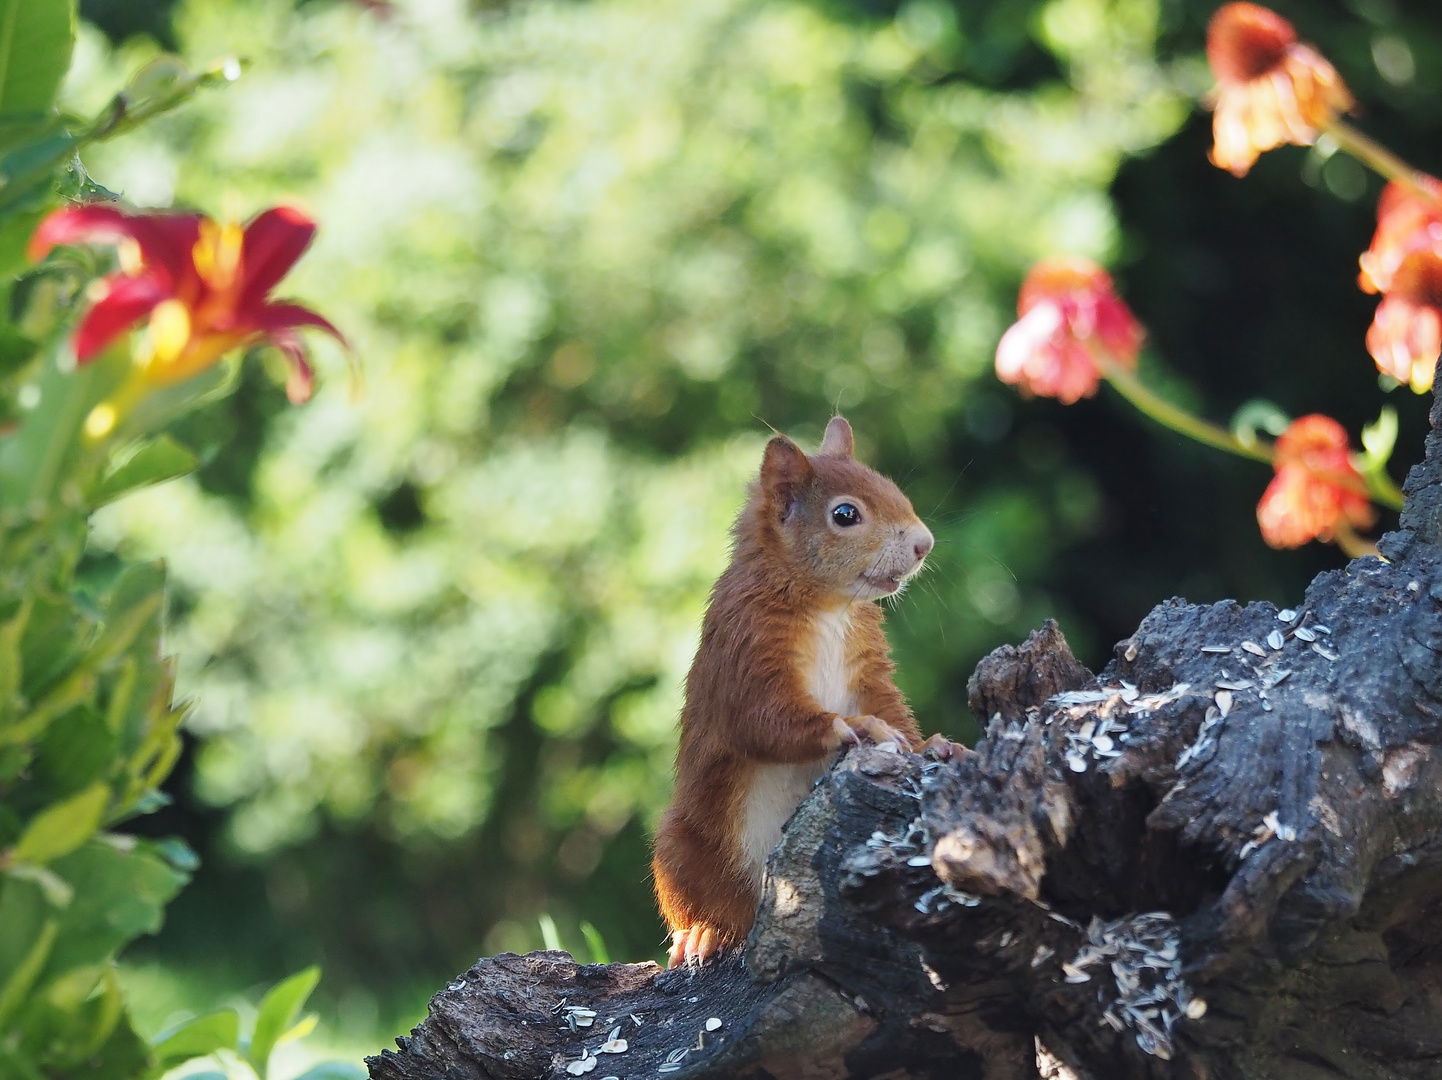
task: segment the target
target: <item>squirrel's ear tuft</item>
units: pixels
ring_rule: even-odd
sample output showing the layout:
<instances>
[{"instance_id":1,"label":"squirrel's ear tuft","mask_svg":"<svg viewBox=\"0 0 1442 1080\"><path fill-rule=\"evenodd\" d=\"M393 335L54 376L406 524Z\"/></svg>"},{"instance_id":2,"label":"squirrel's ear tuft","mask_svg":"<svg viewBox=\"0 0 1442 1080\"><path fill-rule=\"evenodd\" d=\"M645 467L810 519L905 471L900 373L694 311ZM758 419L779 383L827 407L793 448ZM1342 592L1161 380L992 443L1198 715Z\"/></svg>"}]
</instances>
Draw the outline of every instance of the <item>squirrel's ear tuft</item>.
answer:
<instances>
[{"instance_id":1,"label":"squirrel's ear tuft","mask_svg":"<svg viewBox=\"0 0 1442 1080\"><path fill-rule=\"evenodd\" d=\"M835 457L854 458L854 441L852 429L847 420L838 415L833 417L828 424L821 444L817 455Z\"/></svg>"},{"instance_id":2,"label":"squirrel's ear tuft","mask_svg":"<svg viewBox=\"0 0 1442 1080\"><path fill-rule=\"evenodd\" d=\"M761 488L769 498L777 501L784 510L788 510L799 495L800 489L811 477L813 472L812 465L796 443L784 436L777 435L771 439L766 447L760 474Z\"/></svg>"}]
</instances>

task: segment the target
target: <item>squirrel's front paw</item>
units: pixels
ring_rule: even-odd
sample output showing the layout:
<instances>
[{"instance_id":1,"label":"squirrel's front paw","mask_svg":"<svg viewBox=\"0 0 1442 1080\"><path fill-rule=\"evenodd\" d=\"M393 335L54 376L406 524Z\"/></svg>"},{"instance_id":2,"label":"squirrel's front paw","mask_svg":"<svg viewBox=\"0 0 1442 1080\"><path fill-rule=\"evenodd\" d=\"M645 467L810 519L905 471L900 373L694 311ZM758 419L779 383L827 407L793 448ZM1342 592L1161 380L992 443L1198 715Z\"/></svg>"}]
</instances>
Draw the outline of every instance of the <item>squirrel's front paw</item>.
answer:
<instances>
[{"instance_id":1,"label":"squirrel's front paw","mask_svg":"<svg viewBox=\"0 0 1442 1080\"><path fill-rule=\"evenodd\" d=\"M863 738L875 744L891 742L901 749L912 749L912 742L909 737L880 718L873 715L859 715L845 718L843 722L848 728L853 742L858 742Z\"/></svg>"},{"instance_id":2,"label":"squirrel's front paw","mask_svg":"<svg viewBox=\"0 0 1442 1080\"><path fill-rule=\"evenodd\" d=\"M929 737L920 749L923 754L929 753L938 760L943 761L961 760L974 752L962 744L953 742L938 732Z\"/></svg>"}]
</instances>

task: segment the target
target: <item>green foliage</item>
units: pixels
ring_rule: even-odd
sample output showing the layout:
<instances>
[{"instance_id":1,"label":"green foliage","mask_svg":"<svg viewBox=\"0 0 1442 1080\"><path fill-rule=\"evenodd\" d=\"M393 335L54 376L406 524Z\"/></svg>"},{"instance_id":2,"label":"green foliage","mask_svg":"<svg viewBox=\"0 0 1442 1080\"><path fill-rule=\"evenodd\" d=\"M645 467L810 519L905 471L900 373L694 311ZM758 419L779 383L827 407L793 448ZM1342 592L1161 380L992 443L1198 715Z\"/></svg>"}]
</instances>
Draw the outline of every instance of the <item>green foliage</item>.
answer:
<instances>
[{"instance_id":1,"label":"green foliage","mask_svg":"<svg viewBox=\"0 0 1442 1080\"><path fill-rule=\"evenodd\" d=\"M303 1037L314 1027L316 1017L300 1015L305 1003L319 981L320 969L311 967L293 975L271 988L261 1000L250 1034L240 1035L240 1017L234 1008L223 1008L182 1022L158 1034L151 1042L153 1062L149 1076L157 1077L171 1067L197 1058L213 1056L221 1063L235 1063L223 1071L204 1071L187 1074L224 1080L248 1073L262 1080L269 1078L272 1054L278 1044ZM316 1064L294 1079L298 1080L354 1080L365 1075L364 1070L351 1063L329 1061Z\"/></svg>"},{"instance_id":2,"label":"green foliage","mask_svg":"<svg viewBox=\"0 0 1442 1080\"><path fill-rule=\"evenodd\" d=\"M245 1049L246 1058L262 1080L267 1080L270 1055L278 1041L297 1026L302 1008L319 981L320 973L319 968L311 967L288 978L270 990L262 1000L249 1044Z\"/></svg>"},{"instance_id":3,"label":"green foliage","mask_svg":"<svg viewBox=\"0 0 1442 1080\"><path fill-rule=\"evenodd\" d=\"M37 121L52 109L56 93L69 64L74 38L74 11L72 3L41 0L0 0L0 116L13 123L26 115Z\"/></svg>"},{"instance_id":4,"label":"green foliage","mask_svg":"<svg viewBox=\"0 0 1442 1080\"><path fill-rule=\"evenodd\" d=\"M158 564L122 561L101 577L81 575L89 514L98 504L194 468L195 457L163 433L147 441L97 442L81 434L84 417L124 376L131 362L123 348L78 369L61 340L93 267L61 259L18 276L24 243L42 213L85 187L75 148L119 133L180 102L206 81L175 62L150 64L94 123L73 123L56 114L52 100L72 54L74 12L65 0L0 1L0 301L0 1076L137 1078L237 1041L236 1017L217 1014L151 1045L135 1033L117 977L115 956L128 942L159 930L165 906L188 880L196 859L180 841L153 842L115 831L123 822L168 801L159 789L179 755L181 710L172 705L174 666L161 652L165 578ZM294 988L261 1017L269 1024L252 1057L263 1076L271 1049L305 995ZM172 394L166 408L175 412L207 391L200 382ZM302 976L306 993L316 980L314 968Z\"/></svg>"}]
</instances>

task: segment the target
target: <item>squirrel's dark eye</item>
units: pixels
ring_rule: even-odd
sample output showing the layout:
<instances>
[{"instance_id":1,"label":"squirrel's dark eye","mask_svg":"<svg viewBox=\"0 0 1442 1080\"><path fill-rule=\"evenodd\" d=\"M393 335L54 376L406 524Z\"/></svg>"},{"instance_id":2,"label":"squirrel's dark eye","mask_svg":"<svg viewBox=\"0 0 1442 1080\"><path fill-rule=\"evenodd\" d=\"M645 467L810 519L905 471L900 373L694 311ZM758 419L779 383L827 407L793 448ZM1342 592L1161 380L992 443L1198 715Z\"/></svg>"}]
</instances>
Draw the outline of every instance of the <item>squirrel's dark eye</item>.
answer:
<instances>
[{"instance_id":1,"label":"squirrel's dark eye","mask_svg":"<svg viewBox=\"0 0 1442 1080\"><path fill-rule=\"evenodd\" d=\"M860 512L855 506L849 503L841 503L832 509L831 514L832 520L837 526L845 528L859 524L861 520Z\"/></svg>"}]
</instances>

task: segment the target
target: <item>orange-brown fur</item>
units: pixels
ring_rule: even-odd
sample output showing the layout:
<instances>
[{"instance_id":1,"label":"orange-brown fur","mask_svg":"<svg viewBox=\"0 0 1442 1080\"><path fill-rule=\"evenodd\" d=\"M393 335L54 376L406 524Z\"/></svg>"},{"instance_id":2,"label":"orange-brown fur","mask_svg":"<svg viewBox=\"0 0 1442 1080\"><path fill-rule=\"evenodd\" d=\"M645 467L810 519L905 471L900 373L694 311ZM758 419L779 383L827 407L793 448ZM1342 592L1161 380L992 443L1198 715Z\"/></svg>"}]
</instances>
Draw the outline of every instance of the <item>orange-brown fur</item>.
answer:
<instances>
[{"instance_id":1,"label":"orange-brown fur","mask_svg":"<svg viewBox=\"0 0 1442 1080\"><path fill-rule=\"evenodd\" d=\"M901 577L913 572L931 546L931 538L896 485L851 458L851 429L839 418L833 420L820 452L808 458L789 440L779 436L768 445L762 471L736 524L732 561L713 589L698 650L687 680L673 802L664 814L655 837L653 870L660 909L675 939L671 962L741 942L751 927L760 890L756 869L740 851L748 797L767 766L782 764L824 769L848 734L897 739L915 750L923 742L909 707L892 680L893 669L875 596L899 589L898 579L871 588L865 583L885 558ZM849 613L844 669L855 711L845 717L824 708L808 688L808 674L816 662L818 618L844 619ZM865 507L869 536L827 525L838 496L848 496ZM905 570L898 545L912 552Z\"/></svg>"}]
</instances>

